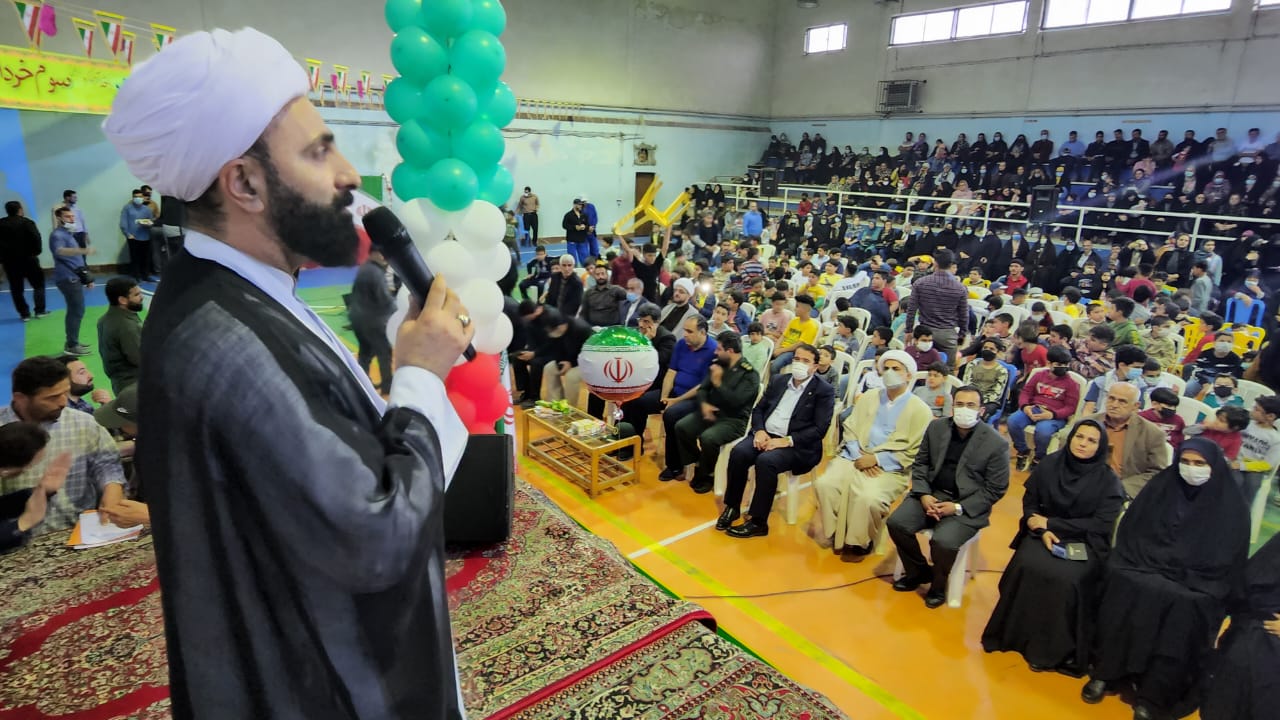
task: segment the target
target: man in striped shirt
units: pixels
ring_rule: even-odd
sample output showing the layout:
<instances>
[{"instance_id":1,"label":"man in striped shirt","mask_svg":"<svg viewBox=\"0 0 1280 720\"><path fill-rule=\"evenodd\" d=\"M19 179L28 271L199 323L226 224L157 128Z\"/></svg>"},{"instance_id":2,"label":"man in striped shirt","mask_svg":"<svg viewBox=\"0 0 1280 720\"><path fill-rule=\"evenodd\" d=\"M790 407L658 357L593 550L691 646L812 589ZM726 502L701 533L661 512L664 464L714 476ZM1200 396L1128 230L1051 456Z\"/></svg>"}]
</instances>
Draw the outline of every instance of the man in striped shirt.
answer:
<instances>
[{"instance_id":1,"label":"man in striped shirt","mask_svg":"<svg viewBox=\"0 0 1280 720\"><path fill-rule=\"evenodd\" d=\"M911 295L903 302L906 307L905 331L909 336L917 324L932 330L935 349L945 353L950 364L955 365L957 358L957 348L963 338L963 329L967 327L969 311L967 290L955 275L955 258L952 252L946 249L935 252L934 257L936 272L913 283Z\"/></svg>"}]
</instances>

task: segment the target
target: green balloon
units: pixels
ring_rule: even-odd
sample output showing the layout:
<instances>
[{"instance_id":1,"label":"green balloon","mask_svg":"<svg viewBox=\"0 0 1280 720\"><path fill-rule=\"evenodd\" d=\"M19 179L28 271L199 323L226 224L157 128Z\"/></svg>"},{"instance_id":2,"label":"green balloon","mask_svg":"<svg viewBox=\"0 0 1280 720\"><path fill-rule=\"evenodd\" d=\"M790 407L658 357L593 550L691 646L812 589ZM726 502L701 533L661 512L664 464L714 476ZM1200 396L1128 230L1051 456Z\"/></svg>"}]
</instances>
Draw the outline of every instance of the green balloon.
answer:
<instances>
[{"instance_id":1,"label":"green balloon","mask_svg":"<svg viewBox=\"0 0 1280 720\"><path fill-rule=\"evenodd\" d=\"M501 35L507 25L507 17L504 8L499 0L473 0L473 13L472 28L488 32L496 36Z\"/></svg>"},{"instance_id":2,"label":"green balloon","mask_svg":"<svg viewBox=\"0 0 1280 720\"><path fill-rule=\"evenodd\" d=\"M479 199L500 207L510 201L514 188L514 179L509 170L504 165L495 165L492 175L480 181Z\"/></svg>"},{"instance_id":3,"label":"green balloon","mask_svg":"<svg viewBox=\"0 0 1280 720\"><path fill-rule=\"evenodd\" d=\"M430 186L429 175L418 167L402 161L394 170L392 174L392 186L395 193L399 198L406 201L415 199L428 197Z\"/></svg>"},{"instance_id":4,"label":"green balloon","mask_svg":"<svg viewBox=\"0 0 1280 720\"><path fill-rule=\"evenodd\" d=\"M470 29L473 19L472 0L423 0L423 27L442 43L446 43Z\"/></svg>"},{"instance_id":5,"label":"green balloon","mask_svg":"<svg viewBox=\"0 0 1280 720\"><path fill-rule=\"evenodd\" d=\"M467 164L479 175L486 175L494 164L498 163L502 158L505 147L505 142L500 129L488 122L476 121L457 134L453 144L454 150L453 155Z\"/></svg>"},{"instance_id":6,"label":"green balloon","mask_svg":"<svg viewBox=\"0 0 1280 720\"><path fill-rule=\"evenodd\" d=\"M405 161L424 168L429 168L440 160L453 156L453 143L449 134L441 132L419 120L409 120L402 123L396 135L396 146Z\"/></svg>"},{"instance_id":7,"label":"green balloon","mask_svg":"<svg viewBox=\"0 0 1280 720\"><path fill-rule=\"evenodd\" d=\"M506 63L505 50L497 37L490 33L480 30L470 30L455 39L449 51L449 60L452 73L470 83L479 95L487 95L503 73Z\"/></svg>"},{"instance_id":8,"label":"green balloon","mask_svg":"<svg viewBox=\"0 0 1280 720\"><path fill-rule=\"evenodd\" d=\"M479 118L500 128L505 127L515 118L518 107L518 100L508 85L503 82L499 82L491 96L486 96L488 103L483 103L479 114Z\"/></svg>"},{"instance_id":9,"label":"green balloon","mask_svg":"<svg viewBox=\"0 0 1280 720\"><path fill-rule=\"evenodd\" d=\"M445 211L458 211L470 205L475 199L478 193L478 182L476 174L466 163L454 158L450 158L436 162L427 173L426 177L430 192L428 196L436 206Z\"/></svg>"},{"instance_id":10,"label":"green balloon","mask_svg":"<svg viewBox=\"0 0 1280 720\"><path fill-rule=\"evenodd\" d=\"M419 85L424 85L449 71L449 53L444 46L420 27L408 27L396 35L390 46L390 53L393 64L403 77Z\"/></svg>"},{"instance_id":11,"label":"green balloon","mask_svg":"<svg viewBox=\"0 0 1280 720\"><path fill-rule=\"evenodd\" d=\"M427 85L423 93L426 115L433 126L442 131L462 130L474 120L477 112L477 101L475 93L465 81L451 74L446 74L436 78Z\"/></svg>"},{"instance_id":12,"label":"green balloon","mask_svg":"<svg viewBox=\"0 0 1280 720\"><path fill-rule=\"evenodd\" d=\"M410 82L404 77L394 79L385 90L384 105L387 112L393 119L400 123L423 116L428 112L423 88Z\"/></svg>"},{"instance_id":13,"label":"green balloon","mask_svg":"<svg viewBox=\"0 0 1280 720\"><path fill-rule=\"evenodd\" d=\"M422 0L388 0L385 6L385 18L392 31L398 33L407 27L420 25L422 21Z\"/></svg>"}]
</instances>

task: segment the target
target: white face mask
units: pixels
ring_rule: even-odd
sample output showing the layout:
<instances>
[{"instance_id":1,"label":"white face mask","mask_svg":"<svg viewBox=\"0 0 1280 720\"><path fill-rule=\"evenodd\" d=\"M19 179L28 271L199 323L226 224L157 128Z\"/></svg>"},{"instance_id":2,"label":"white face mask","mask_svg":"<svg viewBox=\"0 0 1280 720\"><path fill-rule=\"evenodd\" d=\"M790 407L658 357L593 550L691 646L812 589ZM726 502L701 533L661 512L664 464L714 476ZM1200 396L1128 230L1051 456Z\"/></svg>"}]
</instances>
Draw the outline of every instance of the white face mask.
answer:
<instances>
[{"instance_id":1,"label":"white face mask","mask_svg":"<svg viewBox=\"0 0 1280 720\"><path fill-rule=\"evenodd\" d=\"M927 352L933 348L933 341L921 341L916 344L919 351L923 352Z\"/></svg>"},{"instance_id":2,"label":"white face mask","mask_svg":"<svg viewBox=\"0 0 1280 720\"><path fill-rule=\"evenodd\" d=\"M886 389L896 389L902 387L906 384L906 379L899 373L895 370L888 370L881 375L881 380Z\"/></svg>"},{"instance_id":3,"label":"white face mask","mask_svg":"<svg viewBox=\"0 0 1280 720\"><path fill-rule=\"evenodd\" d=\"M956 407L953 412L953 420L956 426L962 429L968 429L976 426L979 420L979 413L976 409L964 407Z\"/></svg>"},{"instance_id":4,"label":"white face mask","mask_svg":"<svg viewBox=\"0 0 1280 720\"><path fill-rule=\"evenodd\" d=\"M1196 466L1185 463L1179 463L1179 474L1187 484L1193 486L1203 486L1209 479L1213 470L1210 465Z\"/></svg>"},{"instance_id":5,"label":"white face mask","mask_svg":"<svg viewBox=\"0 0 1280 720\"><path fill-rule=\"evenodd\" d=\"M794 380L802 382L810 376L811 368L808 364L797 362L793 362L790 367L790 372Z\"/></svg>"},{"instance_id":6,"label":"white face mask","mask_svg":"<svg viewBox=\"0 0 1280 720\"><path fill-rule=\"evenodd\" d=\"M1218 342L1214 344L1214 348L1217 352L1224 353L1230 352L1233 348L1233 343L1227 342Z\"/></svg>"},{"instance_id":7,"label":"white face mask","mask_svg":"<svg viewBox=\"0 0 1280 720\"><path fill-rule=\"evenodd\" d=\"M62 224L64 228L70 229L74 228L76 224L72 221L73 222L63 222Z\"/></svg>"},{"instance_id":8,"label":"white face mask","mask_svg":"<svg viewBox=\"0 0 1280 720\"><path fill-rule=\"evenodd\" d=\"M1044 314L1032 314L1031 316L1034 321L1038 323L1044 319Z\"/></svg>"}]
</instances>

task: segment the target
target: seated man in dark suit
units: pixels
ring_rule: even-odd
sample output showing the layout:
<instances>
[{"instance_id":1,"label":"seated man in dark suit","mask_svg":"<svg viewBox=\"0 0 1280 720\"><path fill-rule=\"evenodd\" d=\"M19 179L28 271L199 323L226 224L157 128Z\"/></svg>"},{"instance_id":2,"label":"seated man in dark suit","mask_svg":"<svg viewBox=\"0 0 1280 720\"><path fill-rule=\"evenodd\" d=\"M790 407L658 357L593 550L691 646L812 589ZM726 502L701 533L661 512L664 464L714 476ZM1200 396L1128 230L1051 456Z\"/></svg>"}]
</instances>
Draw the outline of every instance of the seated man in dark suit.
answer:
<instances>
[{"instance_id":1,"label":"seated man in dark suit","mask_svg":"<svg viewBox=\"0 0 1280 720\"><path fill-rule=\"evenodd\" d=\"M801 343L793 347L795 353L789 372L780 374L773 379L753 412L748 436L734 447L729 456L724 509L715 527L738 539L768 535L768 517L772 507L779 474L784 472L805 473L819 464L822 456L822 442L832 418L834 403L834 390L825 380L813 377L818 354L812 345ZM739 517L749 469L755 467L755 490L746 521L740 525L729 527Z\"/></svg>"},{"instance_id":2,"label":"seated man in dark suit","mask_svg":"<svg viewBox=\"0 0 1280 720\"><path fill-rule=\"evenodd\" d=\"M909 592L924 584L932 585L924 601L927 607L936 608L945 602L947 579L961 546L988 524L993 505L1007 492L1010 469L1008 442L990 426L979 421L982 404L981 392L974 386L963 386L953 392L953 417L933 420L927 428L912 469L912 483L908 496L887 521L888 531L898 550L905 574L892 585L895 591ZM930 545L933 564L931 572L915 534L927 528L934 530Z\"/></svg>"}]
</instances>

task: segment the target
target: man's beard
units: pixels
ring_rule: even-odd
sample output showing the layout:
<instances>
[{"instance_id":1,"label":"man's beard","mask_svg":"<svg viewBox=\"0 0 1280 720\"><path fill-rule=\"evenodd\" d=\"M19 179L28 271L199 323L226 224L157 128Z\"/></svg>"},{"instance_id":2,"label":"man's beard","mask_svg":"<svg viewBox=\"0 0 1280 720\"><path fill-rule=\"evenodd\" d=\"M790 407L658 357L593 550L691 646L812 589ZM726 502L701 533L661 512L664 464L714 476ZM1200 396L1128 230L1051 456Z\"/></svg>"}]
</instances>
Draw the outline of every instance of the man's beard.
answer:
<instances>
[{"instance_id":1,"label":"man's beard","mask_svg":"<svg viewBox=\"0 0 1280 720\"><path fill-rule=\"evenodd\" d=\"M351 191L339 192L330 204L324 205L312 202L281 181L275 166L268 161L265 165L270 189L269 196L268 221L273 231L289 251L326 267L350 267L356 264L359 238L351 218L346 210L355 199Z\"/></svg>"},{"instance_id":2,"label":"man's beard","mask_svg":"<svg viewBox=\"0 0 1280 720\"><path fill-rule=\"evenodd\" d=\"M85 384L80 384L72 382L70 389L70 394L74 397L80 398L90 394L94 389L93 383Z\"/></svg>"}]
</instances>

